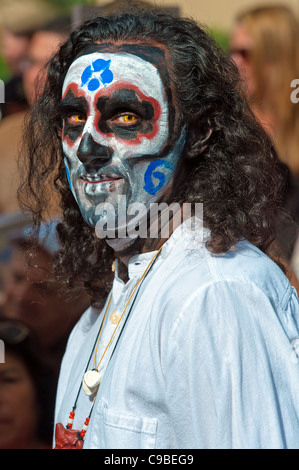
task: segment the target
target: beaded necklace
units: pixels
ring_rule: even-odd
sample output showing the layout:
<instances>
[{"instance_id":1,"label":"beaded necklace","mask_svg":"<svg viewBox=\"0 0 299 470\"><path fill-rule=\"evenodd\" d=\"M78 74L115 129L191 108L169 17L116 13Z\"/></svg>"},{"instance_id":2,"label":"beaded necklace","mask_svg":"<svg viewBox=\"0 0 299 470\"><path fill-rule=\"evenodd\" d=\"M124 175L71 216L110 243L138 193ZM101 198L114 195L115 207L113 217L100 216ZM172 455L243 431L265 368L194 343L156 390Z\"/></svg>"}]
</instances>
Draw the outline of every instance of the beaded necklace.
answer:
<instances>
[{"instance_id":1,"label":"beaded necklace","mask_svg":"<svg viewBox=\"0 0 299 470\"><path fill-rule=\"evenodd\" d=\"M82 449L83 447L84 439L90 420L98 389L102 380L102 375L97 371L108 349L124 315L134 295L135 295L122 328L119 334L120 335L130 314L136 299L142 283L149 272L161 251L162 245L155 254L139 279L130 296L119 319L107 345L96 367L95 366L97 352L105 321L112 299L112 293L111 293L104 315L101 325L100 330L93 347L84 373L83 379L80 385L72 410L69 415L67 425L64 427L62 423L57 423L55 430L55 449ZM72 429L78 399L80 394L81 389L82 387L87 396L94 396L89 415L85 420L81 431L75 430ZM91 370L87 370L91 361L93 353L94 353L93 365ZM114 351L117 344L116 343L112 352Z\"/></svg>"}]
</instances>

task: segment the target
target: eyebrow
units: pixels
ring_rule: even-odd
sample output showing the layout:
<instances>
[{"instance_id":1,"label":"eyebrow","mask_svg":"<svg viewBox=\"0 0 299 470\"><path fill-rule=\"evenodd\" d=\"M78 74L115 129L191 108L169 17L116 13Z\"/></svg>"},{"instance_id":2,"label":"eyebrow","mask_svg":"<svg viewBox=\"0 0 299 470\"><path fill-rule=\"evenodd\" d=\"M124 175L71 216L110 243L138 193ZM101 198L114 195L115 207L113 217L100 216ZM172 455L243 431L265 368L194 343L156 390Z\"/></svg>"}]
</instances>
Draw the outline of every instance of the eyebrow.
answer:
<instances>
[{"instance_id":1,"label":"eyebrow","mask_svg":"<svg viewBox=\"0 0 299 470\"><path fill-rule=\"evenodd\" d=\"M138 97L138 93L133 90L124 88L114 91L110 97L103 96L98 99L96 104L97 108L102 114L111 113L120 108L141 114L142 117L148 120L154 118L154 108L151 99L139 101Z\"/></svg>"},{"instance_id":2,"label":"eyebrow","mask_svg":"<svg viewBox=\"0 0 299 470\"><path fill-rule=\"evenodd\" d=\"M82 96L75 96L72 90L68 90L66 95L65 96L61 101L58 106L58 113L62 115L64 115L67 111L72 109L77 110L79 109L84 111L86 114L88 111L88 104L86 98Z\"/></svg>"}]
</instances>

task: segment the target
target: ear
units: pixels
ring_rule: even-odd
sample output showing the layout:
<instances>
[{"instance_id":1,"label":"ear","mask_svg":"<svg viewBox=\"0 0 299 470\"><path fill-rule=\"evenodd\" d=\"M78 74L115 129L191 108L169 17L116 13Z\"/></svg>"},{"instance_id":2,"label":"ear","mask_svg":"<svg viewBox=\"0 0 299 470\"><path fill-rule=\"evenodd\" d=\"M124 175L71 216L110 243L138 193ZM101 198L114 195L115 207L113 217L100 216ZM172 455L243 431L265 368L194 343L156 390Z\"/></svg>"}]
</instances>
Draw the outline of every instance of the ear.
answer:
<instances>
[{"instance_id":1,"label":"ear","mask_svg":"<svg viewBox=\"0 0 299 470\"><path fill-rule=\"evenodd\" d=\"M187 137L186 148L186 154L187 158L193 158L203 153L206 148L208 144L208 141L212 133L212 129L205 123L200 122L195 124L191 125L188 131Z\"/></svg>"}]
</instances>

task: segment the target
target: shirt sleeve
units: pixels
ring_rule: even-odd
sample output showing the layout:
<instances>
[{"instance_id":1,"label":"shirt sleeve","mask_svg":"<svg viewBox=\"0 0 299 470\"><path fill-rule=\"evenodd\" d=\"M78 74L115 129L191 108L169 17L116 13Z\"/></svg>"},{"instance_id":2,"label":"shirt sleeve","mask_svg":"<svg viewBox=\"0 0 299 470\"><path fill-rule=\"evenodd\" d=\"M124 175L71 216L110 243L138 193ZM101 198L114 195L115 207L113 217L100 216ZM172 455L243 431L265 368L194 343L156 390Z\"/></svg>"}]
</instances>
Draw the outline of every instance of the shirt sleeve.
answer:
<instances>
[{"instance_id":1,"label":"shirt sleeve","mask_svg":"<svg viewBox=\"0 0 299 470\"><path fill-rule=\"evenodd\" d=\"M299 314L297 294L290 288L290 293L283 305L274 305L270 298L252 282L231 282L223 280L200 288L185 298L183 303L175 304L165 301L166 308L172 308L173 321L163 366L165 377L167 400L170 415L177 433L176 439L184 448L187 441L189 448L299 448L299 366L291 343L295 337L299 338L298 323Z\"/></svg>"}]
</instances>

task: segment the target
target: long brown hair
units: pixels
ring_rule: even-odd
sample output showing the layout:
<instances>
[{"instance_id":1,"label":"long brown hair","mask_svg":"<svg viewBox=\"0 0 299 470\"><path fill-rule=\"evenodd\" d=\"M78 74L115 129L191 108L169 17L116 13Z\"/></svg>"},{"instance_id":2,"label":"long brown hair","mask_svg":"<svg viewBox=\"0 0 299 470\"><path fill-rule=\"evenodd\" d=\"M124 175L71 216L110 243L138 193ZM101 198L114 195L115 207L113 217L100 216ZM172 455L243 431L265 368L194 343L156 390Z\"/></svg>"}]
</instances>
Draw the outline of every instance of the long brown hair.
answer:
<instances>
[{"instance_id":1,"label":"long brown hair","mask_svg":"<svg viewBox=\"0 0 299 470\"><path fill-rule=\"evenodd\" d=\"M223 253L238 241L245 238L265 252L271 241L275 238L285 182L284 169L272 151L272 143L253 115L241 93L238 71L233 61L222 52L208 34L193 21L157 13L141 11L135 14L129 13L96 18L80 25L70 36L50 62L46 87L44 92L32 110L24 135L24 145L21 157L26 163L19 195L23 207L31 209L35 222L40 222L49 195L44 191L45 181L52 181L60 193L63 219L57 228L62 248L57 257L57 271L62 281L69 286L83 281L90 294L98 300L106 289L110 289L111 269L114 254L105 241L95 237L94 230L84 222L69 186L63 159L61 140L61 117L59 110L63 81L69 67L81 51L95 44L123 41L139 42L154 41L164 46L168 52L173 95L183 123L188 126L188 139L194 139L193 130L206 122L213 131L207 147L192 158L187 158L183 151L181 165L176 174L172 193L166 202L178 202L203 203L205 225L212 231L207 247L215 253Z\"/></svg>"},{"instance_id":2,"label":"long brown hair","mask_svg":"<svg viewBox=\"0 0 299 470\"><path fill-rule=\"evenodd\" d=\"M255 82L254 95L252 99L254 108L259 112L269 114L274 117L274 144L279 157L289 168L293 176L299 177L299 104L291 102L291 83L294 79L299 78L299 23L294 14L290 9L284 6L266 6L257 8L241 13L236 20L244 24L254 43L250 58L252 64Z\"/></svg>"}]
</instances>

